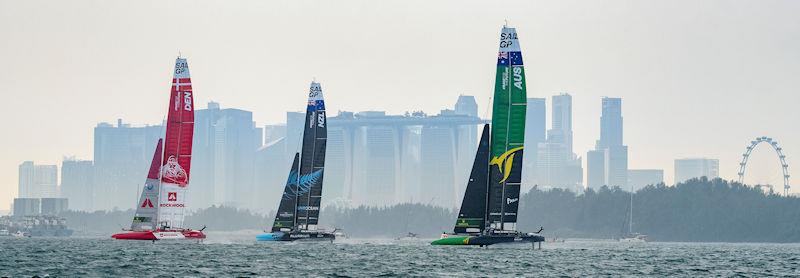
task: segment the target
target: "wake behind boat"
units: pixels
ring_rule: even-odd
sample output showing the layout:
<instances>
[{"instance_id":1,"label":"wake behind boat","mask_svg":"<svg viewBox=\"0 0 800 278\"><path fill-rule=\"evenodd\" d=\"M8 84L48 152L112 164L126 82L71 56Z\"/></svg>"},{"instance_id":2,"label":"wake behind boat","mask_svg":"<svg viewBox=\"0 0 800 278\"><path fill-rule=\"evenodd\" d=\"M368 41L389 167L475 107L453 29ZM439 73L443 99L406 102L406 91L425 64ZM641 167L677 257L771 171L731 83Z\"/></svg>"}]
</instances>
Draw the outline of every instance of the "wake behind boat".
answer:
<instances>
[{"instance_id":1,"label":"wake behind boat","mask_svg":"<svg viewBox=\"0 0 800 278\"><path fill-rule=\"evenodd\" d=\"M309 241L313 240L332 241L336 238L335 231L327 231L318 229L318 225L321 203L327 135L325 108L323 96L320 84L313 81L310 86L305 125L302 142L301 152L296 153L280 202L271 231L256 236L256 241L295 241L300 240Z\"/></svg>"},{"instance_id":2,"label":"wake behind boat","mask_svg":"<svg viewBox=\"0 0 800 278\"><path fill-rule=\"evenodd\" d=\"M501 243L534 243L544 241L544 237L536 233L523 233L516 230L517 215L520 193L526 106L527 102L523 62L515 28L503 26L500 39L491 127L485 124L458 217L452 234L443 234L439 240L433 241L431 245L471 245L486 246Z\"/></svg>"},{"instance_id":3,"label":"wake behind boat","mask_svg":"<svg viewBox=\"0 0 800 278\"><path fill-rule=\"evenodd\" d=\"M193 93L188 65L186 59L178 57L175 65L166 130L166 140L159 139L142 193L138 202L136 212L129 230L122 233L114 234L112 238L122 240L196 239L201 240L205 238L204 229L194 230L187 228L183 228L184 214L186 207L186 194L188 189L194 124Z\"/></svg>"}]
</instances>

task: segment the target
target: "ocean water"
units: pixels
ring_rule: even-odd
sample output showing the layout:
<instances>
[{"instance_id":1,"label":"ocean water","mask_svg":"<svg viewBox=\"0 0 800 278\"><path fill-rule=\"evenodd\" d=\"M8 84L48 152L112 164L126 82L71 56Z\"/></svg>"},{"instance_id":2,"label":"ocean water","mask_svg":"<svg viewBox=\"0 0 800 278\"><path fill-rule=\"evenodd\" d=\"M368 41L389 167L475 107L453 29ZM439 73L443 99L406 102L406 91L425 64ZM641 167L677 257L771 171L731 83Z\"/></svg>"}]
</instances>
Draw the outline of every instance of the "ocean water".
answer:
<instances>
[{"instance_id":1,"label":"ocean water","mask_svg":"<svg viewBox=\"0 0 800 278\"><path fill-rule=\"evenodd\" d=\"M559 276L582 277L590 276L673 277L736 276L760 277L773 276L800 276L800 244L668 243L621 243L608 241L568 240L563 243L544 243L541 250L532 250L528 244L483 248L463 246L429 246L430 240L352 239L338 240L334 243L269 243L252 241L254 234L211 234L204 243L182 242L155 242L116 241L109 238L0 238L0 276L103 277L147 277L160 276L231 277L238 276L291 277L464 277L486 276L505 277L530 276Z\"/></svg>"}]
</instances>

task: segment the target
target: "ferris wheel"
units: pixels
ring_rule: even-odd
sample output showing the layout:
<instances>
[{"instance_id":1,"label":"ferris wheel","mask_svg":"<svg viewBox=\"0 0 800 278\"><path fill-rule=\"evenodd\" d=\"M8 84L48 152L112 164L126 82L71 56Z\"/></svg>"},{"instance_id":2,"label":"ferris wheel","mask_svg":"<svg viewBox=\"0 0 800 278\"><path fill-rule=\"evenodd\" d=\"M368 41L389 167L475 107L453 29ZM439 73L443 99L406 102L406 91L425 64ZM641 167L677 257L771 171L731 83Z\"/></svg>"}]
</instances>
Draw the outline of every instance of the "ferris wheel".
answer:
<instances>
[{"instance_id":1,"label":"ferris wheel","mask_svg":"<svg viewBox=\"0 0 800 278\"><path fill-rule=\"evenodd\" d=\"M771 146L776 153L780 162L783 176L783 182L784 196L788 196L788 192L790 188L789 182L788 165L785 160L786 156L783 154L782 149L779 145L777 141L769 137L764 136L755 138L747 147L745 152L742 156L742 160L739 165L738 178L739 183L744 183L744 176L746 172L746 166L752 152L756 146L762 143L765 143Z\"/></svg>"}]
</instances>

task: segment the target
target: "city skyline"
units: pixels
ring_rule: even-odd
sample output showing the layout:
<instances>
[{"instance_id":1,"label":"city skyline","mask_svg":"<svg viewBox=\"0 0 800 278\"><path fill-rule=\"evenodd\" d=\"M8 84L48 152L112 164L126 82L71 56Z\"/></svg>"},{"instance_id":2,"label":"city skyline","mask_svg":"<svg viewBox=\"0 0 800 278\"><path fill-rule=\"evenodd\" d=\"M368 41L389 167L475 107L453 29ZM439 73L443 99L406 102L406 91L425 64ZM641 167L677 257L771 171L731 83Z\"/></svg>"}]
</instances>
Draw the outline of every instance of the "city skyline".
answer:
<instances>
[{"instance_id":1,"label":"city skyline","mask_svg":"<svg viewBox=\"0 0 800 278\"><path fill-rule=\"evenodd\" d=\"M0 139L5 156L0 162L0 209L7 208L17 189L17 165L27 160L58 166L63 155L86 159L92 158L91 131L97 121L121 118L137 123L160 123L166 109L162 104L168 90L170 63L179 50L191 60L199 104L214 100L254 112L254 120L260 125L278 122L286 111L300 110L307 82L315 77L325 85L330 110L384 110L394 114L409 110L438 111L460 94L475 95L482 118L491 92L496 33L505 18L518 28L526 55L529 97L544 97L567 91L575 98L573 110L574 150L580 154L591 149L599 133L597 100L606 95L624 98L625 144L630 146L629 169L664 168L666 182L671 184L674 158L709 157L720 159L720 176L734 180L741 155L751 138L767 135L782 142L793 177L800 177L800 168L791 162L800 154L800 134L790 126L800 116L796 77L800 72L794 49L800 47L798 39L787 34L798 34L798 20L794 15L798 2L738 3L719 1L638 4L634 1L613 9L599 3L567 2L562 5L520 2L518 10L509 12L487 2L451 11L448 2L425 4L432 16L409 12L398 1L382 8L365 2L353 11L331 4L318 10L306 10L292 4L236 4L220 7L206 2L180 7L186 13L172 14L177 5L128 7L115 4L52 3L49 7L39 7L36 2L0 2L0 35L15 43L0 45L0 92L9 104L0 114L7 122L8 135ZM748 171L758 178L758 165L764 165L764 174L780 168L773 154L759 148ZM338 14L358 14L360 18L331 23L327 20ZM297 62L290 62L281 56L294 50L306 54ZM285 5L285 14L260 15L273 5ZM188 30L178 39L164 25ZM102 25L91 24L112 14L117 19ZM308 15L321 19L298 23L293 19ZM192 18L205 18L220 9L219 18L197 21ZM461 14L480 11L481 17L465 19ZM62 51L46 51L57 40ZM288 22L297 28L272 27ZM366 32L329 32L333 30L362 30ZM148 20L141 22L138 14L149 14ZM120 29L131 30L129 34L113 34ZM81 16L66 11L82 10Z\"/></svg>"}]
</instances>

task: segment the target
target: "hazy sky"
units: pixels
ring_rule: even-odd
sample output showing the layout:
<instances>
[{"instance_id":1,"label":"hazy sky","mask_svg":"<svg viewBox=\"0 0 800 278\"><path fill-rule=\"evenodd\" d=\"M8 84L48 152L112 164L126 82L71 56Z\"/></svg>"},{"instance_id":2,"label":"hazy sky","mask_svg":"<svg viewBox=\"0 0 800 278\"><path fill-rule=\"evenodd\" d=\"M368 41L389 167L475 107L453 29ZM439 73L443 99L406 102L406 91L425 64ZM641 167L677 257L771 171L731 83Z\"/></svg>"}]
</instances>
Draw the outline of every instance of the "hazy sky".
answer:
<instances>
[{"instance_id":1,"label":"hazy sky","mask_svg":"<svg viewBox=\"0 0 800 278\"><path fill-rule=\"evenodd\" d=\"M350 1L0 1L0 116L3 120L0 160L0 210L6 209L17 192L17 166L25 160L58 165L65 154L92 159L92 128L100 121L112 122L119 118L135 123L159 123L165 115L173 61L179 50L188 59L199 109L212 99L223 106L252 110L258 124L282 122L287 110L303 110L309 81L314 77L323 84L328 110L386 110L392 113L421 109L431 113L453 104L459 94L476 95L482 114L493 88L498 35L504 19L517 28L526 65L529 97L547 97L564 91L574 95L574 149L583 157L599 136L600 97L622 96L626 143L629 147L630 168L663 168L668 182L673 178L673 159L684 157L719 157L722 176L735 179L740 156L750 139L763 135L776 137L784 147L793 177L800 177L800 147L800 131L797 127L800 84L800 1ZM754 156L751 181L781 183L775 156L762 148Z\"/></svg>"}]
</instances>

